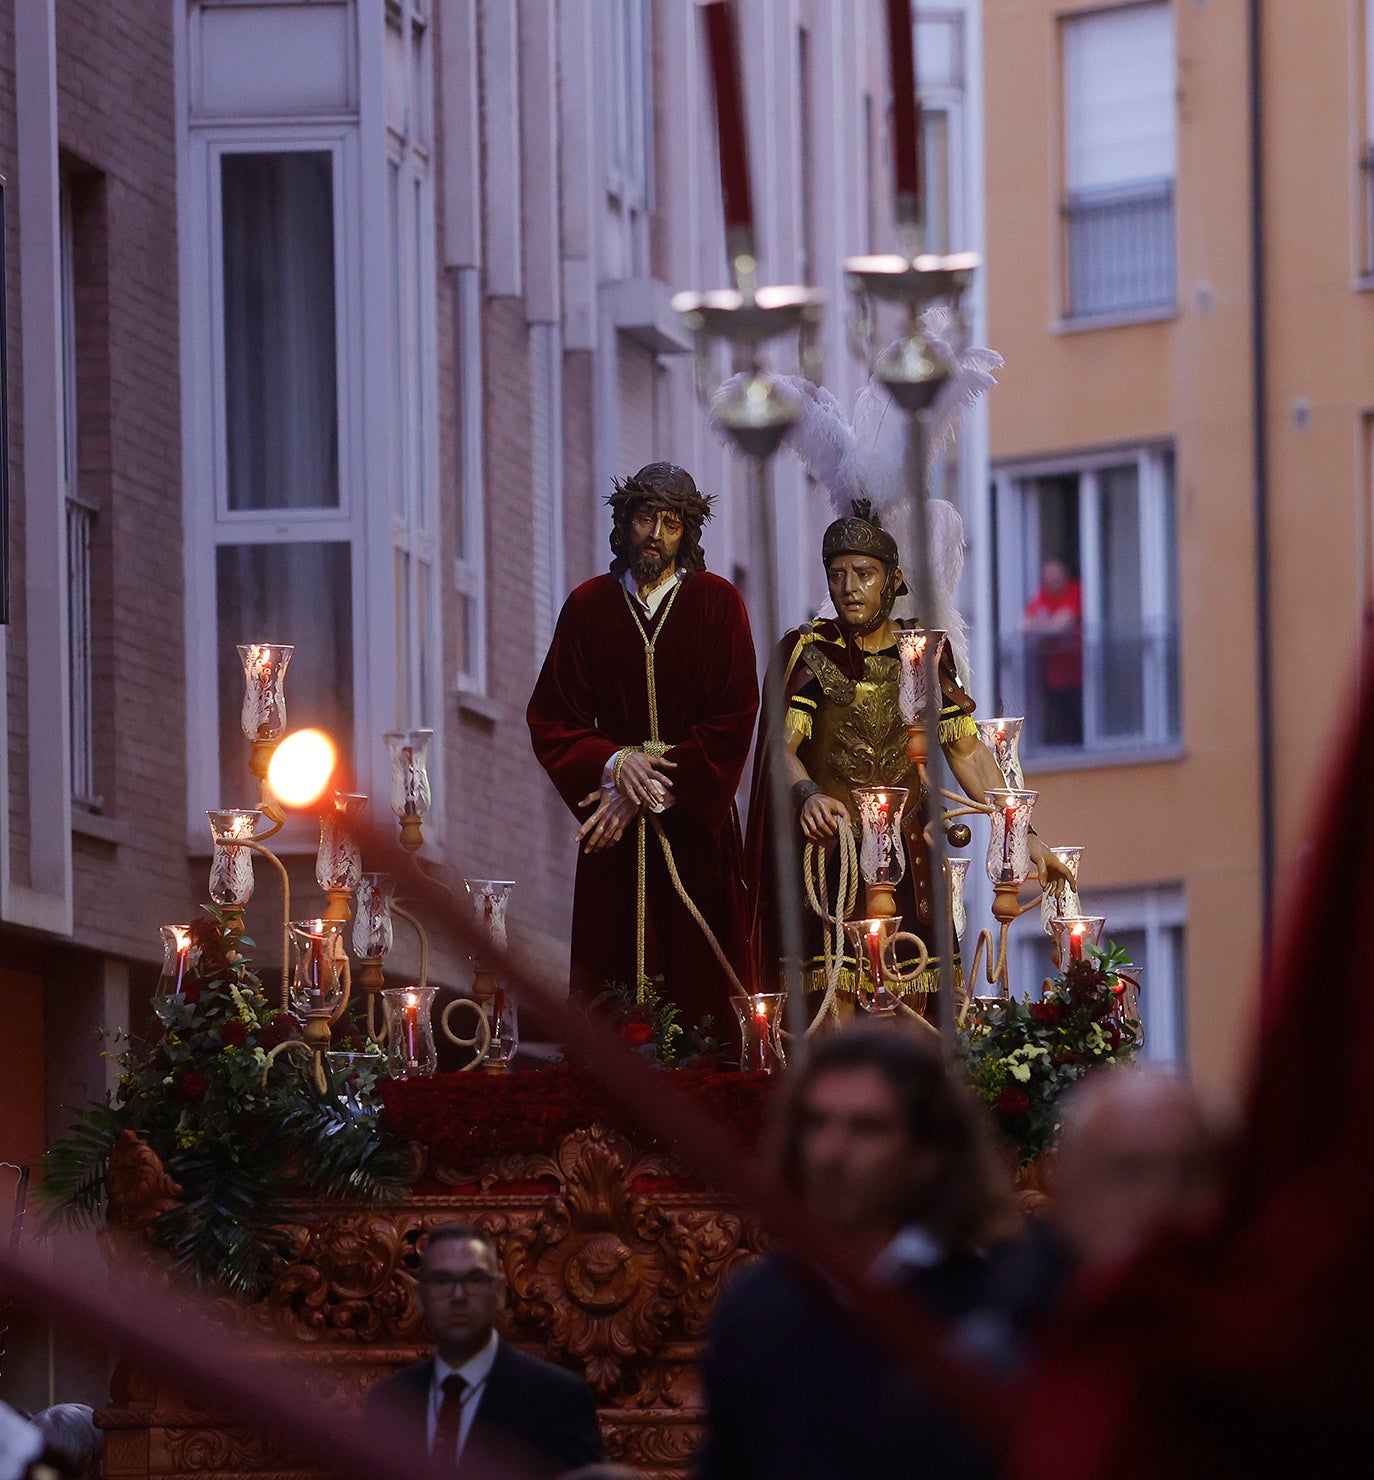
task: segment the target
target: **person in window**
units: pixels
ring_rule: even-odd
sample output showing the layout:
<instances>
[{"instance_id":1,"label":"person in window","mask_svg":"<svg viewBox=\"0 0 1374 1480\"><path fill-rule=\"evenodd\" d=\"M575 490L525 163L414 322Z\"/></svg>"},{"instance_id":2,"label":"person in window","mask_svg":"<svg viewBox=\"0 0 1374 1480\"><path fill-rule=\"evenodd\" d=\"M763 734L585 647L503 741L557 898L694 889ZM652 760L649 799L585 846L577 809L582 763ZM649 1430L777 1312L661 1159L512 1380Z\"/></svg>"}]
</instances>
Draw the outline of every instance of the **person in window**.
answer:
<instances>
[{"instance_id":1,"label":"person in window","mask_svg":"<svg viewBox=\"0 0 1374 1480\"><path fill-rule=\"evenodd\" d=\"M1083 742L1082 703L1082 586L1063 561L1053 557L1043 562L1040 586L1026 606L1023 619L1029 657L1036 679L1041 719L1040 739L1045 746L1076 747Z\"/></svg>"}]
</instances>

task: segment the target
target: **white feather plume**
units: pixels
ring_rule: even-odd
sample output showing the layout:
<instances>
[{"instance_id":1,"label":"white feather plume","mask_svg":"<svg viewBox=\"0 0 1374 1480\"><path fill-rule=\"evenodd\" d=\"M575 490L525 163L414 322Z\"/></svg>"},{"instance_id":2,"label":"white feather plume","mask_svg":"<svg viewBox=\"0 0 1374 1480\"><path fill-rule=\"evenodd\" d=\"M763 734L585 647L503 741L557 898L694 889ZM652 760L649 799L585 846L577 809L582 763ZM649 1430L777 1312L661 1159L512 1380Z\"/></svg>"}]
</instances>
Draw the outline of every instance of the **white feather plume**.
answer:
<instances>
[{"instance_id":1,"label":"white feather plume","mask_svg":"<svg viewBox=\"0 0 1374 1480\"><path fill-rule=\"evenodd\" d=\"M875 514L883 516L899 506L909 492L905 472L905 431L902 414L881 384L872 378L857 394L852 421L832 393L798 376L777 376L778 389L799 409L798 419L783 441L824 488L838 517L850 514L853 500L868 499ZM956 437L965 410L997 382L993 372L1003 366L1002 357L992 350L974 347L958 353L948 340L956 316L946 307L933 307L923 315L923 327L932 350L954 368L925 416L927 444L932 459ZM967 685L969 674L967 628L952 598L963 570L964 537L962 520L956 508L944 499L927 499L935 609L924 617L930 627L948 631L960 676ZM745 377L739 375L726 382L716 395L717 404ZM898 616L911 616L908 598L901 598L894 610ZM817 616L833 620L837 614L828 599Z\"/></svg>"}]
</instances>

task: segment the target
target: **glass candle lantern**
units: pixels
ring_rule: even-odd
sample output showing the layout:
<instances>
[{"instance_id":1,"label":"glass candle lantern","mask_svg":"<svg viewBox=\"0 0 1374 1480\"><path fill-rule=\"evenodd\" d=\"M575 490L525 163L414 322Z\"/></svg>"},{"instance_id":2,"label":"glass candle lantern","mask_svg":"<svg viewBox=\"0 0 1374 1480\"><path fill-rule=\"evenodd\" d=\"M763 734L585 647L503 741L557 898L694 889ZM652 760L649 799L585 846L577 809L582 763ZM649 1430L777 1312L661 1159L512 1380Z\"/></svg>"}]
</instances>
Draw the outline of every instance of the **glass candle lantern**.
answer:
<instances>
[{"instance_id":1,"label":"glass candle lantern","mask_svg":"<svg viewBox=\"0 0 1374 1480\"><path fill-rule=\"evenodd\" d=\"M892 936L901 928L901 916L868 918L846 921L844 928L853 949L856 966L856 992L858 1004L863 1011L874 1015L888 1015L897 1012L898 999L888 988L890 973L888 954Z\"/></svg>"},{"instance_id":2,"label":"glass candle lantern","mask_svg":"<svg viewBox=\"0 0 1374 1480\"><path fill-rule=\"evenodd\" d=\"M319 842L316 864L316 877L319 887L326 892L344 892L351 894L357 889L361 876L361 854L354 832L354 825L361 817L368 800L364 795L335 793L332 805L322 809Z\"/></svg>"},{"instance_id":3,"label":"glass candle lantern","mask_svg":"<svg viewBox=\"0 0 1374 1480\"><path fill-rule=\"evenodd\" d=\"M243 665L245 680L245 694L241 714L242 729L247 738L254 741L272 741L281 736L286 726L286 707L284 695L284 677L295 647L288 644L254 643L238 645L238 652Z\"/></svg>"},{"instance_id":4,"label":"glass candle lantern","mask_svg":"<svg viewBox=\"0 0 1374 1480\"><path fill-rule=\"evenodd\" d=\"M483 1068L505 1068L509 1066L519 1046L518 1012L513 994L499 985L487 1005L490 1033L490 1044L481 1064Z\"/></svg>"},{"instance_id":5,"label":"glass candle lantern","mask_svg":"<svg viewBox=\"0 0 1374 1480\"><path fill-rule=\"evenodd\" d=\"M391 807L397 819L415 818L423 821L428 815L431 804L431 789L427 766L427 749L433 734L433 730L422 729L402 732L388 732L384 737L392 767L391 784Z\"/></svg>"},{"instance_id":6,"label":"glass candle lantern","mask_svg":"<svg viewBox=\"0 0 1374 1480\"><path fill-rule=\"evenodd\" d=\"M1030 874L1029 832L1032 811L1039 792L1009 788L987 790L985 800L992 807L990 835L986 864L989 880L994 884L1013 884L1019 887Z\"/></svg>"},{"instance_id":7,"label":"glass candle lantern","mask_svg":"<svg viewBox=\"0 0 1374 1480\"><path fill-rule=\"evenodd\" d=\"M475 919L487 942L503 952L507 944L507 910L514 881L465 878L464 883L473 911Z\"/></svg>"},{"instance_id":8,"label":"glass candle lantern","mask_svg":"<svg viewBox=\"0 0 1374 1480\"><path fill-rule=\"evenodd\" d=\"M293 960L290 997L292 1008L301 1017L326 1013L331 1019L342 1007L345 994L345 953L341 935L346 921L321 918L313 918L289 923Z\"/></svg>"},{"instance_id":9,"label":"glass candle lantern","mask_svg":"<svg viewBox=\"0 0 1374 1480\"><path fill-rule=\"evenodd\" d=\"M1055 944L1055 959L1061 971L1084 959L1087 946L1100 947L1101 938L1105 924L1105 917L1095 916L1073 915L1057 917L1052 923L1052 934Z\"/></svg>"},{"instance_id":10,"label":"glass candle lantern","mask_svg":"<svg viewBox=\"0 0 1374 1480\"><path fill-rule=\"evenodd\" d=\"M1069 871L1072 877L1072 884L1057 879L1053 880L1041 898L1041 915L1042 929L1045 935L1052 935L1053 920L1062 915L1073 916L1081 913L1081 903L1077 888L1081 859L1084 849L1080 846L1053 847L1052 852Z\"/></svg>"},{"instance_id":11,"label":"glass candle lantern","mask_svg":"<svg viewBox=\"0 0 1374 1480\"><path fill-rule=\"evenodd\" d=\"M386 988L381 994L386 1028L386 1053L388 1072L393 1079L432 1075L437 1069L437 1051L432 1024L432 1008L437 987Z\"/></svg>"},{"instance_id":12,"label":"glass candle lantern","mask_svg":"<svg viewBox=\"0 0 1374 1480\"><path fill-rule=\"evenodd\" d=\"M1024 787L1024 775L1019 756L1019 743L1024 722L1023 717L997 717L977 722L979 738L992 755L1003 775L1008 787L1020 789Z\"/></svg>"},{"instance_id":13,"label":"glass candle lantern","mask_svg":"<svg viewBox=\"0 0 1374 1480\"><path fill-rule=\"evenodd\" d=\"M781 1034L783 1011L787 993L757 993L745 995L731 995L730 1002L736 1014L741 1034L740 1071L771 1073L785 1066L786 1060Z\"/></svg>"},{"instance_id":14,"label":"glass candle lantern","mask_svg":"<svg viewBox=\"0 0 1374 1480\"><path fill-rule=\"evenodd\" d=\"M356 908L353 921L352 938L353 953L360 959L381 960L390 952L394 942L394 930L392 914L396 885L394 878L386 873L369 872L360 875L355 894Z\"/></svg>"},{"instance_id":15,"label":"glass candle lantern","mask_svg":"<svg viewBox=\"0 0 1374 1480\"><path fill-rule=\"evenodd\" d=\"M972 861L967 858L949 858L946 863L950 889L951 910L954 932L957 939L961 942L965 939L968 923L965 890L967 875Z\"/></svg>"},{"instance_id":16,"label":"glass candle lantern","mask_svg":"<svg viewBox=\"0 0 1374 1480\"><path fill-rule=\"evenodd\" d=\"M859 810L861 833L859 853L860 872L866 884L893 886L900 882L906 871L906 856L901 834L901 821L909 793L906 788L854 788L851 793Z\"/></svg>"},{"instance_id":17,"label":"glass candle lantern","mask_svg":"<svg viewBox=\"0 0 1374 1480\"><path fill-rule=\"evenodd\" d=\"M160 927L164 952L163 965L155 992L154 1008L160 1020L165 1024L170 1020L173 999L180 999L184 994L184 980L187 972L198 960L200 949L192 944L192 927L188 924L178 925L164 925Z\"/></svg>"},{"instance_id":18,"label":"glass candle lantern","mask_svg":"<svg viewBox=\"0 0 1374 1480\"><path fill-rule=\"evenodd\" d=\"M937 629L905 628L898 630L896 636L901 664L899 677L898 700L902 720L909 728L923 723L930 692L929 687L932 675L936 676L937 685L941 657L948 638L946 632Z\"/></svg>"},{"instance_id":19,"label":"glass candle lantern","mask_svg":"<svg viewBox=\"0 0 1374 1480\"><path fill-rule=\"evenodd\" d=\"M251 899L254 887L253 856L250 849L234 845L237 840L252 840L261 814L257 809L223 809L206 811L214 842L209 877L209 892L212 902L218 906L243 908Z\"/></svg>"}]
</instances>

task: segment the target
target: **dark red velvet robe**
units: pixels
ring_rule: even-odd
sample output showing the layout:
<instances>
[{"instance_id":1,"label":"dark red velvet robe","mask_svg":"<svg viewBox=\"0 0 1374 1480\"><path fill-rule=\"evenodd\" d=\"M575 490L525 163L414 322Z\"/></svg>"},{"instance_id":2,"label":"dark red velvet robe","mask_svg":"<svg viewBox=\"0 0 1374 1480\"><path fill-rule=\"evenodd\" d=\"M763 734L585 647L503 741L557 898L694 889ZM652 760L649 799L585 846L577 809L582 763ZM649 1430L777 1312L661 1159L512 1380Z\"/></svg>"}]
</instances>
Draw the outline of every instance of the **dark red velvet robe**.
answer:
<instances>
[{"instance_id":1,"label":"dark red velvet robe","mask_svg":"<svg viewBox=\"0 0 1374 1480\"><path fill-rule=\"evenodd\" d=\"M734 586L705 571L685 578L669 610L666 602L644 626L651 636L660 622L665 624L656 644L656 681L660 738L672 746L674 804L660 816L684 886L743 977L747 921L740 828L734 798L750 746L758 704L755 656L745 607ZM643 744L650 736L643 642L618 579L603 574L574 589L564 607L527 711L533 749L564 800L581 821L591 813L576 804L599 786L607 759L622 746ZM609 850L578 857L572 933L571 990L586 1000L613 981L634 983L637 909L636 821ZM732 1022L727 979L704 936L672 888L657 837L647 839L646 973L664 977L666 994L680 1005L682 1021L691 1026L709 1011L720 1035Z\"/></svg>"}]
</instances>

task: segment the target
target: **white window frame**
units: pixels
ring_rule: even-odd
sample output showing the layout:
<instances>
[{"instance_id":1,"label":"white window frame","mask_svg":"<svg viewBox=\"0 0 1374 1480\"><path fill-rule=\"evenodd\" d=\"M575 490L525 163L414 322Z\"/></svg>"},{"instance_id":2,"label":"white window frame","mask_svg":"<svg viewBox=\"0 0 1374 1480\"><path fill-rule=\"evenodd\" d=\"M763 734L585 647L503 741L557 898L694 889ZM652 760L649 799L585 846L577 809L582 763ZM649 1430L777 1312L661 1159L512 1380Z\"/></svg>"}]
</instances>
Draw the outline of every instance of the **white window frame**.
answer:
<instances>
[{"instance_id":1,"label":"white window frame","mask_svg":"<svg viewBox=\"0 0 1374 1480\"><path fill-rule=\"evenodd\" d=\"M465 641L459 652L458 692L460 700L485 700L488 690L487 568L485 513L484 406L481 273L477 267L455 269L455 309L458 370L459 471L462 554L454 556L453 589L467 601Z\"/></svg>"},{"instance_id":2,"label":"white window frame","mask_svg":"<svg viewBox=\"0 0 1374 1480\"><path fill-rule=\"evenodd\" d=\"M243 791L228 799L219 795L218 659L215 604L215 551L221 543L345 542L351 552L353 761L359 788L373 796L376 817L383 818L390 775L381 734L394 724L398 706L395 646L395 530L386 489L391 395L386 292L386 21L399 15L412 25L428 20L428 3L351 4L343 62L356 80L345 111L247 117L198 111L196 82L201 20L211 9L193 2L173 9L179 120L179 251L181 255L182 416L187 600L187 840L192 853L210 850L203 810L253 796L244 740ZM230 150L251 152L329 149L335 158L335 271L339 440L339 509L228 512L225 474L221 235L219 231L219 156ZM432 309L426 312L420 376L429 412L423 457L437 467L437 386ZM442 584L435 579L431 612L435 754L442 757L444 705L440 695ZM427 185L418 289L434 293L432 185ZM427 53L413 74L423 92L418 134L429 148L432 96ZM435 805L425 841L440 851L443 838L442 764L434 766ZM288 851L312 851L314 841L303 826L282 835ZM316 8L304 0L294 8L305 18ZM437 517L424 532L438 539ZM425 483L437 500L437 476Z\"/></svg>"},{"instance_id":3,"label":"white window frame","mask_svg":"<svg viewBox=\"0 0 1374 1480\"><path fill-rule=\"evenodd\" d=\"M1100 627L1101 591L1100 570L1082 554L1098 548L1098 479L1102 471L1135 462L1137 471L1142 624L1164 633L1177 626L1176 552L1169 549L1173 525L1169 502L1176 502L1176 462L1172 443L1150 444L998 466L993 472L998 521L996 573L998 600L998 646L1021 637L1024 607L1039 585L1039 510L1022 486L1045 476L1072 475L1079 477L1079 541L1084 647L1083 741L1079 748L1028 752L1041 770L1061 764L1115 764L1181 753L1182 716L1178 734L1168 733L1168 666L1158 646L1146 645L1143 660L1143 735L1107 738L1096 731L1096 708L1088 693L1094 672L1087 648Z\"/></svg>"},{"instance_id":4,"label":"white window frame","mask_svg":"<svg viewBox=\"0 0 1374 1480\"><path fill-rule=\"evenodd\" d=\"M1176 187L1178 172L1178 113L1175 99L1178 73L1177 23L1170 0L1135 0L1134 4L1116 5L1061 16L1059 36L1061 129L1060 164L1062 178L1061 283L1059 290L1063 324L1087 327L1170 317L1177 313L1178 267ZM1071 97L1071 35L1131 12L1153 9L1168 17L1173 78L1169 90L1172 155L1166 173L1144 176L1127 174L1111 181L1083 185L1072 181L1071 131L1074 106ZM1169 236L1169 292L1156 298L1088 306L1075 300L1074 213L1095 210L1104 213L1134 210L1167 209ZM1147 232L1137 216L1137 230ZM1099 215L1099 229L1106 215Z\"/></svg>"},{"instance_id":5,"label":"white window frame","mask_svg":"<svg viewBox=\"0 0 1374 1480\"><path fill-rule=\"evenodd\" d=\"M95 750L91 547L98 507L82 496L79 469L79 439L75 297L75 239L71 182L64 174L60 187L61 301L63 488L66 516L68 719L70 731L70 783L73 805L90 812L100 812L104 802L95 789Z\"/></svg>"},{"instance_id":6,"label":"white window frame","mask_svg":"<svg viewBox=\"0 0 1374 1480\"><path fill-rule=\"evenodd\" d=\"M946 121L946 147L945 176L948 191L947 216L948 252L965 250L967 242L966 182L964 165L966 88L964 70L967 17L960 10L927 9L923 6L914 19L918 65L918 90L923 113L942 113ZM954 76L939 80L920 75L919 59L930 50L921 44L921 33L940 26L948 27L950 55L955 59ZM937 250L938 243L928 239L925 250ZM924 164L925 138L921 143Z\"/></svg>"},{"instance_id":7,"label":"white window frame","mask_svg":"<svg viewBox=\"0 0 1374 1480\"><path fill-rule=\"evenodd\" d=\"M605 53L609 63L611 80L606 177L608 194L627 212L645 213L651 206L652 73L651 58L652 25L651 0L608 0L605 16L608 32Z\"/></svg>"},{"instance_id":8,"label":"white window frame","mask_svg":"<svg viewBox=\"0 0 1374 1480\"><path fill-rule=\"evenodd\" d=\"M439 560L435 219L433 162L429 139L433 138L431 36L424 8L412 1L387 7L388 40L399 37L399 51L385 47L386 66L398 65L400 75L389 78L388 94L398 88L403 99L399 118L387 121L387 253L388 369L392 384L392 448L399 437L401 486L390 490L393 571L404 561L410 577L406 590L392 593L400 618L395 635L397 680L393 724L400 729L428 728L442 734L445 694L442 682L442 601ZM398 172L398 231L393 235L390 218L390 183L393 166ZM435 766L435 817L442 817L442 765ZM428 602L422 601L421 569L428 572ZM394 472L398 461L389 455L389 471ZM399 363L391 354L399 345Z\"/></svg>"}]
</instances>

